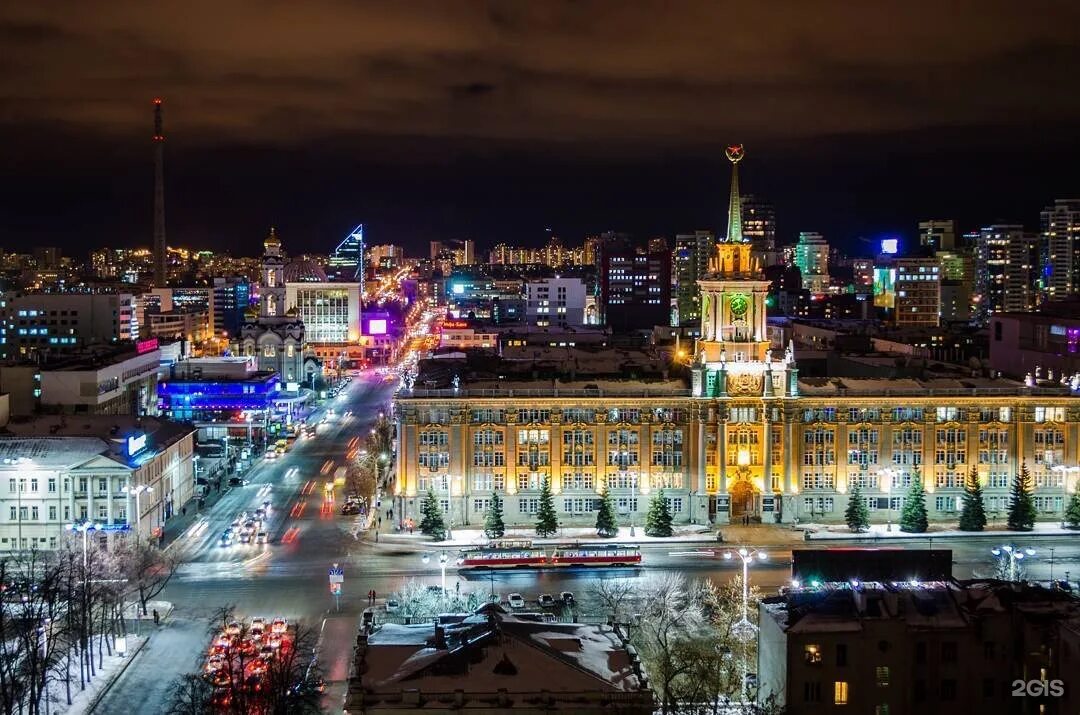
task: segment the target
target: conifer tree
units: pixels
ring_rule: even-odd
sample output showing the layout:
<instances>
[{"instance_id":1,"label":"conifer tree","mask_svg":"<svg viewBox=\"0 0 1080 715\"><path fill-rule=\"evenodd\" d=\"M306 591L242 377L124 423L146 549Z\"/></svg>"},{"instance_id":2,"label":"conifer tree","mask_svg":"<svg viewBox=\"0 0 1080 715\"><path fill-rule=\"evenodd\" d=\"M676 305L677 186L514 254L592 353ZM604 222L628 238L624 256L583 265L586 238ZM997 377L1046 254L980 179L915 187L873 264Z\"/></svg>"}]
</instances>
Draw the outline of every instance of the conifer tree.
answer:
<instances>
[{"instance_id":1,"label":"conifer tree","mask_svg":"<svg viewBox=\"0 0 1080 715\"><path fill-rule=\"evenodd\" d=\"M618 529L612 500L609 489L605 486L602 493L596 520L596 530L599 537L610 538L618 535Z\"/></svg>"},{"instance_id":2,"label":"conifer tree","mask_svg":"<svg viewBox=\"0 0 1080 715\"><path fill-rule=\"evenodd\" d=\"M1064 520L1067 525L1072 528L1080 528L1080 490L1073 493L1065 512L1064 516Z\"/></svg>"},{"instance_id":3,"label":"conifer tree","mask_svg":"<svg viewBox=\"0 0 1080 715\"><path fill-rule=\"evenodd\" d=\"M501 498L497 491L493 493L490 507L485 517L484 531L486 536L490 539L498 539L503 537L505 533L505 526L503 512L503 506Z\"/></svg>"},{"instance_id":4,"label":"conifer tree","mask_svg":"<svg viewBox=\"0 0 1080 715\"><path fill-rule=\"evenodd\" d=\"M865 499L861 492L861 488L857 486L852 489L849 496L848 503L845 513L845 520L847 525L852 532L859 533L867 530L869 526L869 510Z\"/></svg>"},{"instance_id":5,"label":"conifer tree","mask_svg":"<svg viewBox=\"0 0 1080 715\"><path fill-rule=\"evenodd\" d=\"M1022 462L1019 472L1015 476L1011 487L1007 523L1008 529L1013 530L1029 531L1033 529L1036 515L1032 492L1033 492L1033 480L1025 462Z\"/></svg>"},{"instance_id":6,"label":"conifer tree","mask_svg":"<svg viewBox=\"0 0 1080 715\"><path fill-rule=\"evenodd\" d=\"M544 538L549 537L557 533L559 527L557 514L555 509L549 480L545 478L542 484L540 496L539 508L537 513L536 534L540 537Z\"/></svg>"},{"instance_id":7,"label":"conifer tree","mask_svg":"<svg viewBox=\"0 0 1080 715\"><path fill-rule=\"evenodd\" d=\"M439 503L433 491L429 489L421 507L422 518L419 526L421 533L431 537L436 541L443 541L446 537L446 524Z\"/></svg>"},{"instance_id":8,"label":"conifer tree","mask_svg":"<svg viewBox=\"0 0 1080 715\"><path fill-rule=\"evenodd\" d=\"M664 491L661 487L652 498L646 519L645 530L646 535L654 537L670 537L673 533L672 523L673 518L664 495Z\"/></svg>"},{"instance_id":9,"label":"conifer tree","mask_svg":"<svg viewBox=\"0 0 1080 715\"><path fill-rule=\"evenodd\" d=\"M964 493L962 499L962 509L959 521L959 529L965 531L982 531L987 524L987 520L981 485L978 478L977 468L973 465L965 482Z\"/></svg>"},{"instance_id":10,"label":"conifer tree","mask_svg":"<svg viewBox=\"0 0 1080 715\"><path fill-rule=\"evenodd\" d=\"M900 526L901 531L912 533L925 533L928 528L928 518L926 504L926 494L919 471L915 471L912 476L912 482L901 511Z\"/></svg>"}]
</instances>

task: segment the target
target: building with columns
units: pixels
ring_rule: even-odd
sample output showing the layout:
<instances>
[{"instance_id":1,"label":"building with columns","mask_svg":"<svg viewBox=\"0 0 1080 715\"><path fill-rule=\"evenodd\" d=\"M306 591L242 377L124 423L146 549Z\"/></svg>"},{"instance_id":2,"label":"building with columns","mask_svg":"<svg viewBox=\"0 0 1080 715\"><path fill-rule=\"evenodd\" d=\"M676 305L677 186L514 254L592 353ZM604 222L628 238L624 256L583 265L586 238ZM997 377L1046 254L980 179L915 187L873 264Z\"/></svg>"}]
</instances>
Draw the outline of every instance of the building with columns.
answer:
<instances>
[{"instance_id":1,"label":"building with columns","mask_svg":"<svg viewBox=\"0 0 1080 715\"><path fill-rule=\"evenodd\" d=\"M701 280L701 337L688 364L649 369L624 350L563 349L560 355L523 355L529 369L514 374L508 363L484 367L433 360L395 396L398 444L395 514L419 522L420 501L432 489L454 525L481 525L495 490L503 497L507 525L533 525L543 481L550 482L561 524L585 526L594 523L600 493L609 487L621 524L642 524L651 498L662 489L677 523L842 521L850 490L858 485L868 500L873 522L896 521L912 480L923 479L931 520L957 521L965 478L974 470L982 484L990 520L1004 520L1010 483L1023 465L1033 474L1038 518L1059 522L1080 474L1080 381L1042 380L1037 373L1024 381L933 374L923 379L800 378L793 350L769 342L764 309L768 286L737 226L730 228L718 245L710 274Z\"/></svg>"},{"instance_id":2,"label":"building with columns","mask_svg":"<svg viewBox=\"0 0 1080 715\"><path fill-rule=\"evenodd\" d=\"M74 416L57 415L9 424L0 439L0 552L34 549L56 549L66 535L65 524L95 522L101 529L92 535L103 547L124 534L132 534L136 529L143 538L157 537L166 521L181 511L194 495L193 451L195 430L190 424L159 419L114 415Z\"/></svg>"}]
</instances>

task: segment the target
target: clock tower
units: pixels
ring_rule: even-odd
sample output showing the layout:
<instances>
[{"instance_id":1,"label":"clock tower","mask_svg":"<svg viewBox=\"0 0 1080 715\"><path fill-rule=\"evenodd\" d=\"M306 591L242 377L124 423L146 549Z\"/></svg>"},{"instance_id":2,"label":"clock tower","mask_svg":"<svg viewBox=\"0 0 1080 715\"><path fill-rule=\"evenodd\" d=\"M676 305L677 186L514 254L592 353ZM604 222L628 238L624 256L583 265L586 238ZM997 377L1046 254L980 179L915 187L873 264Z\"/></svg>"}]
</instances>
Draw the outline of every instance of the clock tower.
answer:
<instances>
[{"instance_id":1,"label":"clock tower","mask_svg":"<svg viewBox=\"0 0 1080 715\"><path fill-rule=\"evenodd\" d=\"M789 380L790 354L782 361L773 361L767 332L766 304L770 283L764 279L751 252L751 244L742 235L738 175L738 165L745 155L741 144L727 147L726 154L732 165L732 175L727 235L717 244L708 275L698 282L701 295L701 333L692 373L694 397L765 396L790 396L798 388Z\"/></svg>"}]
</instances>

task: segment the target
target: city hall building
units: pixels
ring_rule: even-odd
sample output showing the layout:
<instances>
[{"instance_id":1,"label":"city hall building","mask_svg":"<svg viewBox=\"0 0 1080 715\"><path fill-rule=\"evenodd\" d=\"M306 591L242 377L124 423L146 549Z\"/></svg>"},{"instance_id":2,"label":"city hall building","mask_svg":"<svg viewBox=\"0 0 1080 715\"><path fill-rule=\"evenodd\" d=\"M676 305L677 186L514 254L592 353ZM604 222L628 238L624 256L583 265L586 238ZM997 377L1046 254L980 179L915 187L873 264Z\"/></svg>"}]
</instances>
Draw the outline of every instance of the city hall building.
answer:
<instances>
[{"instance_id":1,"label":"city hall building","mask_svg":"<svg viewBox=\"0 0 1080 715\"><path fill-rule=\"evenodd\" d=\"M717 245L709 276L701 281L701 332L687 380L633 379L637 368L622 369L623 380L609 379L611 370L588 371L588 349L564 349L559 364L531 352L515 365L532 359L531 368L514 374L506 364L486 371L464 361L452 376L442 360L429 360L416 381L395 396L399 440L396 487L396 515L419 522L419 506L428 489L435 491L453 524L481 525L494 491L503 497L507 524L534 524L542 482L549 480L563 525L592 525L601 491L609 488L622 524L642 524L651 496L661 488L678 523L842 521L849 492L857 485L867 497L874 523L897 521L906 491L918 474L924 481L931 520L956 521L965 479L974 466L983 485L990 520L1004 519L1010 482L1023 464L1033 475L1038 518L1059 522L1070 494L1077 488L1080 405L1074 385L1031 378L1022 383L998 378L854 379L843 377L800 379L792 348L780 351L766 339L767 288L738 224L737 186L733 180L733 211L726 240ZM603 353L618 363L620 350L608 349Z\"/></svg>"}]
</instances>

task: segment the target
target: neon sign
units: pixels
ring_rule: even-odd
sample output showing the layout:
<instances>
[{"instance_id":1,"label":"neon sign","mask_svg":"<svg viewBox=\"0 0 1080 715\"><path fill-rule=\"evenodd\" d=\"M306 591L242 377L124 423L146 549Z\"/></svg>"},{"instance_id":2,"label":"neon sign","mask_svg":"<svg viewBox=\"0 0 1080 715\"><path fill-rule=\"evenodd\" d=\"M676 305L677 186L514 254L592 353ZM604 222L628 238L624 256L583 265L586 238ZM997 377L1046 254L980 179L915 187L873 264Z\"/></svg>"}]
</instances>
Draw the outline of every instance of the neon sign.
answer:
<instances>
[{"instance_id":1,"label":"neon sign","mask_svg":"<svg viewBox=\"0 0 1080 715\"><path fill-rule=\"evenodd\" d=\"M465 321L444 321L442 325L443 329L467 329L470 325Z\"/></svg>"},{"instance_id":2,"label":"neon sign","mask_svg":"<svg viewBox=\"0 0 1080 715\"><path fill-rule=\"evenodd\" d=\"M136 342L136 354L141 355L159 348L159 342L157 337L139 341Z\"/></svg>"},{"instance_id":3,"label":"neon sign","mask_svg":"<svg viewBox=\"0 0 1080 715\"><path fill-rule=\"evenodd\" d=\"M127 441L127 452L129 456L132 456L147 448L147 437L145 433L140 433L140 434L128 436Z\"/></svg>"}]
</instances>

